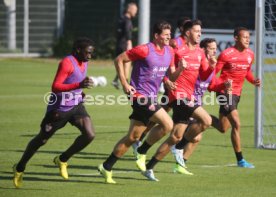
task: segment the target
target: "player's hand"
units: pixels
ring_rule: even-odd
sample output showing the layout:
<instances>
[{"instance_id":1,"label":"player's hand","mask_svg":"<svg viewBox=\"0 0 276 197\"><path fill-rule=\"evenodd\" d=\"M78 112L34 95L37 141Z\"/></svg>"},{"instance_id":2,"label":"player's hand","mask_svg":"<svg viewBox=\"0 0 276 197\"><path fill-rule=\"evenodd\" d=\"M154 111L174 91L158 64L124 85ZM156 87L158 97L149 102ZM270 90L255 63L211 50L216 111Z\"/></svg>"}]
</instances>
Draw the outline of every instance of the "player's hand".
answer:
<instances>
[{"instance_id":1,"label":"player's hand","mask_svg":"<svg viewBox=\"0 0 276 197\"><path fill-rule=\"evenodd\" d=\"M207 58L208 58L209 65L214 68L217 63L217 60L215 56L209 56L209 54Z\"/></svg>"},{"instance_id":2,"label":"player's hand","mask_svg":"<svg viewBox=\"0 0 276 197\"><path fill-rule=\"evenodd\" d=\"M136 92L135 88L127 83L128 84L124 84L123 87L123 89L126 94L131 95L135 93L136 93Z\"/></svg>"},{"instance_id":3,"label":"player's hand","mask_svg":"<svg viewBox=\"0 0 276 197\"><path fill-rule=\"evenodd\" d=\"M91 78L87 77L81 82L80 83L80 88L91 88L93 85L93 80Z\"/></svg>"},{"instance_id":4,"label":"player's hand","mask_svg":"<svg viewBox=\"0 0 276 197\"><path fill-rule=\"evenodd\" d=\"M184 58L181 58L178 63L178 67L179 67L183 70L187 68L188 65Z\"/></svg>"},{"instance_id":5,"label":"player's hand","mask_svg":"<svg viewBox=\"0 0 276 197\"><path fill-rule=\"evenodd\" d=\"M261 83L261 80L258 78L254 80L254 85L258 87L260 87Z\"/></svg>"},{"instance_id":6,"label":"player's hand","mask_svg":"<svg viewBox=\"0 0 276 197\"><path fill-rule=\"evenodd\" d=\"M176 88L176 83L169 80L166 80L164 83L165 87L169 90L175 90Z\"/></svg>"}]
</instances>

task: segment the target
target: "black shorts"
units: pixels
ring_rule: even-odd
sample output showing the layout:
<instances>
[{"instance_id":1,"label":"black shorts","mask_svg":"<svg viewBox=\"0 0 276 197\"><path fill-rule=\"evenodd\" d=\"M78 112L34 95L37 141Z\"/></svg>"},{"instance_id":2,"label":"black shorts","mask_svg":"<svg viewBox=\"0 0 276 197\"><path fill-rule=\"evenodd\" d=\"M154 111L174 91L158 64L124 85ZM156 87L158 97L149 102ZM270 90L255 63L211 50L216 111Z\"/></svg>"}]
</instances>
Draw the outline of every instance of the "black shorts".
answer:
<instances>
[{"instance_id":1,"label":"black shorts","mask_svg":"<svg viewBox=\"0 0 276 197\"><path fill-rule=\"evenodd\" d=\"M165 91L161 97L160 101L160 105L165 109L172 108L172 104L173 103L169 102L169 95L168 97L169 94L167 89L165 87Z\"/></svg>"},{"instance_id":2,"label":"black shorts","mask_svg":"<svg viewBox=\"0 0 276 197\"><path fill-rule=\"evenodd\" d=\"M173 112L173 117L172 117L174 124L180 123L189 124L190 120L190 116L191 118L193 113L200 105L195 104L193 105L188 105L189 100L185 99L180 99L182 100L176 100L172 102Z\"/></svg>"},{"instance_id":3,"label":"black shorts","mask_svg":"<svg viewBox=\"0 0 276 197\"><path fill-rule=\"evenodd\" d=\"M226 116L232 112L234 110L238 108L238 104L240 100L240 96L238 96L234 94L226 94L218 93L217 95L217 99L220 106L219 113L224 115L225 116ZM222 96L225 98L221 99L218 100L218 97L222 97Z\"/></svg>"},{"instance_id":4,"label":"black shorts","mask_svg":"<svg viewBox=\"0 0 276 197\"><path fill-rule=\"evenodd\" d=\"M162 108L161 107L157 102L155 102L148 98L141 97L132 101L133 104L132 105L133 111L131 115L130 114L129 119L132 119L143 122L145 126L149 123L149 120L154 113L155 113Z\"/></svg>"},{"instance_id":5,"label":"black shorts","mask_svg":"<svg viewBox=\"0 0 276 197\"><path fill-rule=\"evenodd\" d=\"M69 122L73 125L78 126L79 123L78 122L79 119L85 117L90 117L82 103L81 103L68 111L63 111L53 110L46 113L45 116L40 125L42 133L43 132L54 132L59 129L65 126L67 122Z\"/></svg>"}]
</instances>

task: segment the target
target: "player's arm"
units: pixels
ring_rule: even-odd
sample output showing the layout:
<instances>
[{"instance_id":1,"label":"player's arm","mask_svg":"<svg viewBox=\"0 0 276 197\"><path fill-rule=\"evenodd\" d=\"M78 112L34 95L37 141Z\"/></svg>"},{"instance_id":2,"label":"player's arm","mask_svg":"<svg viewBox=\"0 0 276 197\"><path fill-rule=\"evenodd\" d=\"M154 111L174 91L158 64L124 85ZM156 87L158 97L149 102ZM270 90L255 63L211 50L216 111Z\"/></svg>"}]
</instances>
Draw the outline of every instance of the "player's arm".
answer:
<instances>
[{"instance_id":1,"label":"player's arm","mask_svg":"<svg viewBox=\"0 0 276 197\"><path fill-rule=\"evenodd\" d=\"M230 81L223 81L219 78L217 78L214 74L213 77L208 87L208 91L211 92L211 91L216 92L221 92L223 90L227 90L227 91L232 89L232 86L229 85L232 85L228 82Z\"/></svg>"},{"instance_id":2,"label":"player's arm","mask_svg":"<svg viewBox=\"0 0 276 197\"><path fill-rule=\"evenodd\" d=\"M142 45L135 47L130 50L127 51L122 53L115 59L114 64L119 78L123 87L124 91L126 94L135 93L136 90L127 82L124 70L124 64L129 63L127 62L135 61L140 59L144 59L148 54L148 47L145 45ZM135 66L134 64L133 66Z\"/></svg>"},{"instance_id":3,"label":"player's arm","mask_svg":"<svg viewBox=\"0 0 276 197\"><path fill-rule=\"evenodd\" d=\"M217 61L211 60L207 60L207 59L204 53L202 53L202 56L200 69L199 74L201 79L204 80L205 80L210 76L214 69L216 62Z\"/></svg>"},{"instance_id":4,"label":"player's arm","mask_svg":"<svg viewBox=\"0 0 276 197\"><path fill-rule=\"evenodd\" d=\"M245 77L247 80L248 81L252 84L258 87L261 85L261 82L259 78L256 78L256 80L251 70L251 65L248 69L246 77Z\"/></svg>"},{"instance_id":5,"label":"player's arm","mask_svg":"<svg viewBox=\"0 0 276 197\"><path fill-rule=\"evenodd\" d=\"M69 77L73 72L73 67L69 59L64 59L59 65L55 78L52 84L52 92L54 92L56 93L69 91L80 88L86 88L92 85L93 82L87 77L81 82L78 82L70 84L65 84L64 82L68 76Z\"/></svg>"},{"instance_id":6,"label":"player's arm","mask_svg":"<svg viewBox=\"0 0 276 197\"><path fill-rule=\"evenodd\" d=\"M221 71L224 66L226 63L225 57L226 58L224 54L222 53L221 53L218 58L215 68L215 74L216 74Z\"/></svg>"},{"instance_id":7,"label":"player's arm","mask_svg":"<svg viewBox=\"0 0 276 197\"><path fill-rule=\"evenodd\" d=\"M134 93L135 91L135 90L132 86L131 87L127 81L124 70L124 64L129 62L131 61L125 51L119 55L117 57L114 62L117 73L123 87L124 92L127 94Z\"/></svg>"},{"instance_id":8,"label":"player's arm","mask_svg":"<svg viewBox=\"0 0 276 197\"><path fill-rule=\"evenodd\" d=\"M172 60L171 64L169 68L169 72L168 73L170 81L174 82L179 76L183 70L187 67L187 63L184 58L180 56L180 55L176 53L177 54L173 55L173 62ZM178 65L176 69L175 65L175 61L174 59L176 55L176 64ZM171 50L172 54L174 54L173 50L172 52Z\"/></svg>"}]
</instances>

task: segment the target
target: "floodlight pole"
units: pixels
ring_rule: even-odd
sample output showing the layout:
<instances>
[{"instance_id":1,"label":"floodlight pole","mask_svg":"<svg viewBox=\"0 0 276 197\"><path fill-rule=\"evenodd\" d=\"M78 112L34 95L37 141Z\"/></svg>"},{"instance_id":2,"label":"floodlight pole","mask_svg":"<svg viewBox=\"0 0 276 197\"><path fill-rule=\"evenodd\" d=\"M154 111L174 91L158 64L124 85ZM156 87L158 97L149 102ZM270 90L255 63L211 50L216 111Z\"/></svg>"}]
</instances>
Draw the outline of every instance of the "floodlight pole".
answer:
<instances>
[{"instance_id":1,"label":"floodlight pole","mask_svg":"<svg viewBox=\"0 0 276 197\"><path fill-rule=\"evenodd\" d=\"M64 28L64 24L65 8L65 0L58 0L57 3L57 38L59 38L63 33Z\"/></svg>"},{"instance_id":2,"label":"floodlight pole","mask_svg":"<svg viewBox=\"0 0 276 197\"><path fill-rule=\"evenodd\" d=\"M29 0L24 0L24 41L23 48L24 54L26 57L29 53Z\"/></svg>"},{"instance_id":3,"label":"floodlight pole","mask_svg":"<svg viewBox=\"0 0 276 197\"><path fill-rule=\"evenodd\" d=\"M150 6L151 0L141 0L139 1L138 20L138 44L144 44L149 42L150 38Z\"/></svg>"},{"instance_id":4,"label":"floodlight pole","mask_svg":"<svg viewBox=\"0 0 276 197\"><path fill-rule=\"evenodd\" d=\"M15 50L16 48L16 0L8 0L3 2L7 5L7 24L8 28L7 37L8 49L11 50Z\"/></svg>"},{"instance_id":5,"label":"floodlight pole","mask_svg":"<svg viewBox=\"0 0 276 197\"><path fill-rule=\"evenodd\" d=\"M262 0L256 0L256 4L255 25L255 44L256 64L256 78L259 78L262 82L262 75L263 55L263 43L264 34L263 36L264 28L264 15L263 17L264 11L264 1ZM255 88L255 147L257 148L261 148L262 142L262 129L263 131L262 122L262 88Z\"/></svg>"}]
</instances>

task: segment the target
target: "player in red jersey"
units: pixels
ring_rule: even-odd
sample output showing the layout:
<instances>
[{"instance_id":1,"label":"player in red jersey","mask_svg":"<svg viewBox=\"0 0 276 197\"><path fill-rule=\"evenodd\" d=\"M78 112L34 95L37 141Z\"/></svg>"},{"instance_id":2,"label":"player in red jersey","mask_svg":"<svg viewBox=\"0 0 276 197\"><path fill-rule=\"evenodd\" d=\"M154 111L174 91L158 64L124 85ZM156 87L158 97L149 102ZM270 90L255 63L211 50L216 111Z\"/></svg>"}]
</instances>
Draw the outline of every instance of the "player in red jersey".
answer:
<instances>
[{"instance_id":1,"label":"player in red jersey","mask_svg":"<svg viewBox=\"0 0 276 197\"><path fill-rule=\"evenodd\" d=\"M255 79L252 73L251 68L254 59L254 55L253 51L249 48L250 38L250 34L247 28L241 27L237 27L234 31L235 46L228 48L221 53L218 59L215 72L218 73L220 70L221 72L219 79L223 81L228 80L232 80L232 93L230 94L222 90L218 92L217 98L220 100L220 98L227 98L227 102L221 102L220 104L219 117L222 127L224 133L232 126L231 137L232 143L237 159L237 163L239 167L250 168L254 168L254 165L246 161L243 157L241 148L240 133L240 119L237 107L240 100L240 96L242 91L242 87L245 79L246 79L252 84L259 87L261 83L260 79Z\"/></svg>"},{"instance_id":2,"label":"player in red jersey","mask_svg":"<svg viewBox=\"0 0 276 197\"><path fill-rule=\"evenodd\" d=\"M182 61L186 62L187 66L180 74L177 78L171 77L171 80L176 82L176 89L169 92L169 98L173 108L173 116L174 126L173 130L171 134L166 140L158 149L156 153L152 158L146 165L146 171L142 172L148 179L154 181L159 181L155 177L153 171L153 167L161 160L165 157L170 150L170 147L180 141L187 126L190 116L195 118L200 122L196 123L202 131L211 125L212 119L208 113L200 106L193 103L192 98L194 91L195 83L199 74L199 71L201 71L201 79L207 79L207 78L213 70L209 65L214 66L216 62L208 61L202 49L200 49L199 45L201 33L201 22L197 20L192 21L185 22L184 29L187 38L186 42L183 47L179 49L176 53L176 63ZM170 67L170 73L175 73L175 67Z\"/></svg>"}]
</instances>

